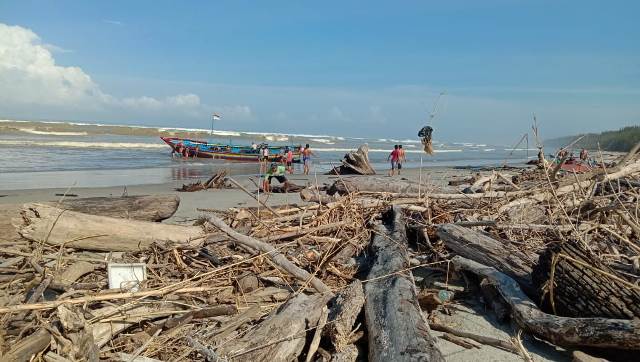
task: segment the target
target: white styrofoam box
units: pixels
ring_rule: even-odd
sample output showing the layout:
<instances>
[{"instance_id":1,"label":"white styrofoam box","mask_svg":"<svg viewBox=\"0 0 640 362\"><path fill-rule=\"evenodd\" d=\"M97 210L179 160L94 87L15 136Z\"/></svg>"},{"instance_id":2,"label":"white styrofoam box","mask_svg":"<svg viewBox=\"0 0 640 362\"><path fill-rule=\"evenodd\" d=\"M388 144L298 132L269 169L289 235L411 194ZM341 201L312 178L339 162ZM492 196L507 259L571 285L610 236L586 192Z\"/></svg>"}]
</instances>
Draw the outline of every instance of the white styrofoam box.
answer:
<instances>
[{"instance_id":1,"label":"white styrofoam box","mask_svg":"<svg viewBox=\"0 0 640 362\"><path fill-rule=\"evenodd\" d=\"M109 263L107 267L109 288L112 289L120 289L134 292L138 290L142 281L146 280L147 275L146 272L146 264L142 263Z\"/></svg>"}]
</instances>

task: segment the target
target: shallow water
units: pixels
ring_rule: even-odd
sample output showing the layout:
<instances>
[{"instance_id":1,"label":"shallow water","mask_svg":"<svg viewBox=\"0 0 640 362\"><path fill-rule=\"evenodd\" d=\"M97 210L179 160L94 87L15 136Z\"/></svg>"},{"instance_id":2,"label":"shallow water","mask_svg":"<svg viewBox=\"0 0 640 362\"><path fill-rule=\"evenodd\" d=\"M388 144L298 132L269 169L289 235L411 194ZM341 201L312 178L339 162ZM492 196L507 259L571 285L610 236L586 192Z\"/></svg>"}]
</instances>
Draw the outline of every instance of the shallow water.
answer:
<instances>
[{"instance_id":1,"label":"shallow water","mask_svg":"<svg viewBox=\"0 0 640 362\"><path fill-rule=\"evenodd\" d=\"M171 158L169 148L158 135L195 136L215 142L237 144L246 144L264 142L274 145L296 145L309 143L316 154L314 165L317 172L324 172L339 164L344 154L364 143L369 144L369 157L374 167L380 171L388 168L387 157L394 144L402 143L406 151L406 167L463 166L498 165L504 163L521 163L527 158L527 150L512 151L504 146L466 143L433 143L437 153L430 157L422 151L418 138L402 140L354 138L322 135L293 135L232 131L215 131L214 136L207 136L205 130L189 130L182 134L164 128L90 125L85 124L0 121L0 190L54 187L112 186L117 185L162 183L207 177L221 167L230 169L233 174L249 175L258 173L258 165L203 159L180 160ZM528 153L529 159L535 155L531 149Z\"/></svg>"}]
</instances>

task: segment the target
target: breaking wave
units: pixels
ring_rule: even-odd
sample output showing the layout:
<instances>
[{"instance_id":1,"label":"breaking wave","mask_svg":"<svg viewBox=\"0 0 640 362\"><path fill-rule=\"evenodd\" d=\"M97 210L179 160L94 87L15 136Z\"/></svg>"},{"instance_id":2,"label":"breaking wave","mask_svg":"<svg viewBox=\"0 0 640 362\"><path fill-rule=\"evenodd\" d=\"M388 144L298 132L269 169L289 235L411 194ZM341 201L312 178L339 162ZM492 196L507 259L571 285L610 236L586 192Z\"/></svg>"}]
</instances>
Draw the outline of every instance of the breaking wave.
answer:
<instances>
[{"instance_id":1,"label":"breaking wave","mask_svg":"<svg viewBox=\"0 0 640 362\"><path fill-rule=\"evenodd\" d=\"M86 132L68 132L46 131L41 131L30 128L19 128L19 131L32 134L41 135L45 135L66 136L85 136L89 134Z\"/></svg>"},{"instance_id":2,"label":"breaking wave","mask_svg":"<svg viewBox=\"0 0 640 362\"><path fill-rule=\"evenodd\" d=\"M112 142L93 142L71 141L44 141L22 140L0 140L0 145L7 146L36 146L49 147L72 148L93 148L116 149L133 149L137 148L148 149L156 149L167 148L167 146L163 144L145 143Z\"/></svg>"}]
</instances>

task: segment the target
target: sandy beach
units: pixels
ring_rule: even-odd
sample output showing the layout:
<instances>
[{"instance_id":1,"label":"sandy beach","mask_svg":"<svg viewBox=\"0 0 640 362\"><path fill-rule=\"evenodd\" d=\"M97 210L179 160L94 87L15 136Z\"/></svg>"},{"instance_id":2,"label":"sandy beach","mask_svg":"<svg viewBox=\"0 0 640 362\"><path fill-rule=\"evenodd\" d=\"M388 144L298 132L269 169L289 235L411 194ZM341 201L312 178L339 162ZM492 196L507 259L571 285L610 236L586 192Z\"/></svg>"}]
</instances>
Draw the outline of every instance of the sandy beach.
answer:
<instances>
[{"instance_id":1,"label":"sandy beach","mask_svg":"<svg viewBox=\"0 0 640 362\"><path fill-rule=\"evenodd\" d=\"M119 197L123 195L175 194L179 196L181 200L179 209L172 217L164 222L171 223L188 223L196 219L201 213L198 209L210 209L225 210L231 207L243 207L258 206L258 202L242 190L238 188L226 189L213 189L195 192L179 192L175 190L184 183L178 181L169 183L136 185L124 185L104 187L96 187L44 188L8 190L0 191L0 203L5 210L29 202L57 201L62 197L55 195L71 194L73 198L96 197ZM453 191L458 188L450 188L447 184L450 179L469 177L477 172L470 170L444 167L440 168L423 168L422 173L419 168L403 169L402 174L390 177L382 171L378 172L378 176L393 179L405 179L415 182L422 180L425 190ZM302 186L330 183L336 180L339 176L319 174L294 174L286 176L293 183ZM261 195L260 198L269 205L302 204L298 193L292 193L284 194L272 193L268 195ZM257 191L258 176L241 176L233 176L239 183L252 192ZM348 178L360 176L340 176ZM278 184L274 179L273 184Z\"/></svg>"},{"instance_id":2,"label":"sandy beach","mask_svg":"<svg viewBox=\"0 0 640 362\"><path fill-rule=\"evenodd\" d=\"M176 183L102 187L64 188L48 188L0 191L0 229L4 234L2 238L6 242L19 239L10 222L11 218L17 216L20 208L24 203L57 201L64 197L56 195L67 194L66 198L111 197L158 194L180 196L180 205L175 214L163 223L186 225L191 225L199 218L208 214L204 209L226 210L230 208L256 207L259 203L244 191L238 188L226 189L215 189L193 192L178 192ZM511 337L511 327L498 323L492 314L483 310L482 304L472 299L466 304L457 306L458 312L451 316L438 312L438 317L449 324L487 336L504 339ZM478 173L474 170L454 168L425 168L421 170L415 168L402 170L402 175L390 177L383 173L378 176L391 180L401 179L423 184L425 192L458 192L461 186L449 186L448 181L456 179L467 178ZM443 354L449 361L475 361L482 359L497 361L516 361L521 359L512 353L504 351L488 346L470 350L442 339L439 344ZM524 343L536 361L559 360L570 360L565 352L545 343L528 340ZM330 184L340 177L319 174L311 175L293 174L288 176L289 180L298 185L304 186ZM267 195L260 195L260 199L270 206L287 205L305 205L298 193L281 194L274 193ZM237 181L252 193L257 190L255 177L245 176L238 176ZM417 281L422 280L422 275L416 273ZM344 178L363 177L361 176L339 176ZM437 336L442 336L442 332L433 332Z\"/></svg>"}]
</instances>

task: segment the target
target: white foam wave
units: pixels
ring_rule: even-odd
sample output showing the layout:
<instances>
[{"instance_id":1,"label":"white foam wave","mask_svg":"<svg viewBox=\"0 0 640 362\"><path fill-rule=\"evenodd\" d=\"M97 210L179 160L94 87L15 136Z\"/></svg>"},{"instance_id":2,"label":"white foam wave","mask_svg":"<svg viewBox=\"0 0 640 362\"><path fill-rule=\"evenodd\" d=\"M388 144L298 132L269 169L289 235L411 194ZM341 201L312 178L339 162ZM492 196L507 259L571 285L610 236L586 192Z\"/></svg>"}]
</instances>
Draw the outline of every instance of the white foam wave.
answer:
<instances>
[{"instance_id":1,"label":"white foam wave","mask_svg":"<svg viewBox=\"0 0 640 362\"><path fill-rule=\"evenodd\" d=\"M44 141L22 140L0 140L0 146L31 146L50 147L73 148L94 148L117 149L134 149L138 148L151 149L156 149L167 148L165 144L143 143L111 142L92 142L70 141Z\"/></svg>"},{"instance_id":2,"label":"white foam wave","mask_svg":"<svg viewBox=\"0 0 640 362\"><path fill-rule=\"evenodd\" d=\"M485 149L482 151L489 152L495 151L495 148L486 148L488 149Z\"/></svg>"},{"instance_id":3,"label":"white foam wave","mask_svg":"<svg viewBox=\"0 0 640 362\"><path fill-rule=\"evenodd\" d=\"M84 136L88 135L87 132L68 132L46 131L39 131L32 128L19 128L19 131L32 134L43 135L67 136Z\"/></svg>"},{"instance_id":4,"label":"white foam wave","mask_svg":"<svg viewBox=\"0 0 640 362\"><path fill-rule=\"evenodd\" d=\"M326 144L331 145L336 143L331 141L332 140L321 138L311 138L310 140L314 142Z\"/></svg>"},{"instance_id":5,"label":"white foam wave","mask_svg":"<svg viewBox=\"0 0 640 362\"><path fill-rule=\"evenodd\" d=\"M313 148L313 151L324 152L346 152L355 151L355 148ZM462 149L443 149L441 150L434 150L435 154L436 153L464 152ZM369 149L369 153L389 153L392 151L389 149ZM425 152L422 150L405 150L406 153L414 153L418 154Z\"/></svg>"}]
</instances>

